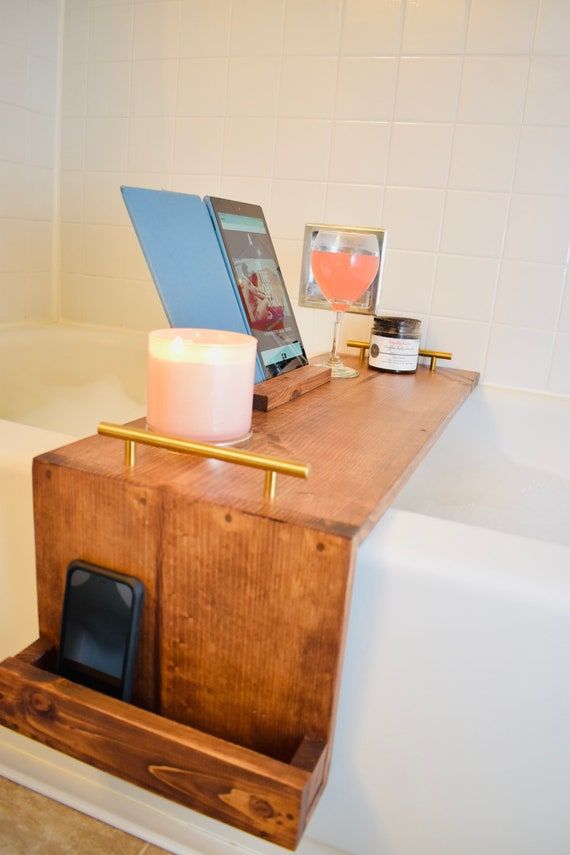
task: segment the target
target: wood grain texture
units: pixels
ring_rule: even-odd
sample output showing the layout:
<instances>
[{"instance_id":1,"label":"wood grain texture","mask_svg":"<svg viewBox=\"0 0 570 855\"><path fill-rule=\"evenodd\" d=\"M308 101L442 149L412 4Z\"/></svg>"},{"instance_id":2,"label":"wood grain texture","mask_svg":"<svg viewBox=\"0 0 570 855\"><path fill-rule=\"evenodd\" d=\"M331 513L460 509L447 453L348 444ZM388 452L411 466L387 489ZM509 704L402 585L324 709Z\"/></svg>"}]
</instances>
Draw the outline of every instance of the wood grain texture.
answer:
<instances>
[{"instance_id":1,"label":"wood grain texture","mask_svg":"<svg viewBox=\"0 0 570 855\"><path fill-rule=\"evenodd\" d=\"M312 365L307 365L290 372L254 385L253 409L265 412L272 410L281 405L295 400L314 389L331 381L331 370L322 366Z\"/></svg>"},{"instance_id":2,"label":"wood grain texture","mask_svg":"<svg viewBox=\"0 0 570 855\"><path fill-rule=\"evenodd\" d=\"M293 849L319 786L322 767L317 761L314 773L267 758L72 683L62 678L35 668L24 656L5 660L0 666L0 722L51 747L199 811Z\"/></svg>"},{"instance_id":3,"label":"wood grain texture","mask_svg":"<svg viewBox=\"0 0 570 855\"><path fill-rule=\"evenodd\" d=\"M138 710L41 672L32 664L36 651L1 665L0 712L6 724L97 766L286 846L295 846L328 776L356 549L477 382L478 374L448 369L419 369L416 375L398 376L363 369L356 380L334 380L273 411L254 413L252 451L312 464L312 476L306 481L280 476L276 501L263 500L263 473L233 465L140 446L135 469L125 467L123 443L97 435L40 456L34 462L34 502L40 631L52 645L57 642L67 564L76 557L139 577L146 589L139 658L133 697Z\"/></svg>"}]
</instances>

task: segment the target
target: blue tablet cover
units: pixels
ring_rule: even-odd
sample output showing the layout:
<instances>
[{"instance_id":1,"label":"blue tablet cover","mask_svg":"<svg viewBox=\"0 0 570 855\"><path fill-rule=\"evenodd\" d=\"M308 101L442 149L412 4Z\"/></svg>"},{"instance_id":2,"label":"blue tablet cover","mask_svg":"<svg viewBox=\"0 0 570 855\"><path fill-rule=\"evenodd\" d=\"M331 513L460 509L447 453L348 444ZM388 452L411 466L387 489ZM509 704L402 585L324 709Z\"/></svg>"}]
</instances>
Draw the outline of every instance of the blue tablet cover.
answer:
<instances>
[{"instance_id":1,"label":"blue tablet cover","mask_svg":"<svg viewBox=\"0 0 570 855\"><path fill-rule=\"evenodd\" d=\"M233 282L228 272L208 210L200 196L173 192L122 186L121 192L154 282L171 326L219 329L251 334L241 302L235 292ZM260 382L265 379L258 355L257 360L255 381Z\"/></svg>"}]
</instances>

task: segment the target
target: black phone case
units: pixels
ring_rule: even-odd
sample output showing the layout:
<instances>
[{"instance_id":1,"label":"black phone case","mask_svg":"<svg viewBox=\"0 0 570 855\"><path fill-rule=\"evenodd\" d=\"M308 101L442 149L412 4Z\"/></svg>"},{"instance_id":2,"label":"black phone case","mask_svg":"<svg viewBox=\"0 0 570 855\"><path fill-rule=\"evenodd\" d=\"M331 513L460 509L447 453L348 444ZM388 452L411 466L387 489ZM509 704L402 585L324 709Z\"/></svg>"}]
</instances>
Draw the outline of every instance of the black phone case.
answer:
<instances>
[{"instance_id":1,"label":"black phone case","mask_svg":"<svg viewBox=\"0 0 570 855\"><path fill-rule=\"evenodd\" d=\"M69 593L71 577L75 569L80 569L90 574L94 574L129 587L133 594L133 602L131 611L129 632L126 646L123 671L118 692L112 686L110 682L107 688L102 679L96 690L119 698L125 701L129 701L132 693L132 688L141 617L144 597L144 586L141 581L134 577L111 570L79 560L74 560L69 565L67 571L61 626L57 665L57 673L73 681L74 677L65 666L63 654L69 613Z\"/></svg>"}]
</instances>

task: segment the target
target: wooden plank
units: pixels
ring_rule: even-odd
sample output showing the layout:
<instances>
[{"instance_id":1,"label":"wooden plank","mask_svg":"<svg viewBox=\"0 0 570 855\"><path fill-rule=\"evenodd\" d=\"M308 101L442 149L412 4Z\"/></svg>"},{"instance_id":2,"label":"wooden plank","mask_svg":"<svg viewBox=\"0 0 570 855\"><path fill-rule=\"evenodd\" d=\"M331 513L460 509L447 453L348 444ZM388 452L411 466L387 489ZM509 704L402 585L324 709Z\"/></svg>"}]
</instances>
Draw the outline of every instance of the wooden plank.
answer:
<instances>
[{"instance_id":1,"label":"wooden plank","mask_svg":"<svg viewBox=\"0 0 570 855\"><path fill-rule=\"evenodd\" d=\"M422 366L412 375L391 375L364 368L354 380L332 380L294 403L267 413L254 413L254 433L248 447L252 451L312 464L312 474L308 480L280 477L276 501L267 504L262 497L263 473L232 465L184 456L147 447L138 448L135 471L125 470L122 442L102 437L91 437L40 457L47 463L100 473L112 478L123 479L142 488L167 483L194 499L240 509L260 517L264 516L362 540L379 519L460 406L471 393L478 380L478 373L440 368L435 373ZM357 365L356 357L345 361ZM143 427L144 420L134 423Z\"/></svg>"},{"instance_id":2,"label":"wooden plank","mask_svg":"<svg viewBox=\"0 0 570 855\"><path fill-rule=\"evenodd\" d=\"M307 365L286 374L270 379L258 384L254 388L253 409L263 412L267 412L296 399L331 380L331 370L322 366L312 365Z\"/></svg>"},{"instance_id":3,"label":"wooden plank","mask_svg":"<svg viewBox=\"0 0 570 855\"><path fill-rule=\"evenodd\" d=\"M344 619L349 606L353 561L353 543L348 539L189 500L182 493L168 492L164 496L163 530L161 662L161 710L170 717L281 760L289 761L303 736L309 733L325 742L329 739L340 675Z\"/></svg>"},{"instance_id":4,"label":"wooden plank","mask_svg":"<svg viewBox=\"0 0 570 855\"><path fill-rule=\"evenodd\" d=\"M290 848L294 848L305 823L303 803L305 790L311 783L312 773L262 756L69 682L64 679L37 669L23 659L6 659L0 666L0 722L51 747L189 807Z\"/></svg>"}]
</instances>

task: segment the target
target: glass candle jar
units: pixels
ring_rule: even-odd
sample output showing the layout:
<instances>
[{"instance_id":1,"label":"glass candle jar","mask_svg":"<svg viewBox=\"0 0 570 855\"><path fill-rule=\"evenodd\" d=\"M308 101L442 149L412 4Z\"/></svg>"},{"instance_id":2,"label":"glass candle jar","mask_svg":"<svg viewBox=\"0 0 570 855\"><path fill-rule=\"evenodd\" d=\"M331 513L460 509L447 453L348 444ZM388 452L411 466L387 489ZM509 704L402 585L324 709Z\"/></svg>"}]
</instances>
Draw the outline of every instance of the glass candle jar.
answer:
<instances>
[{"instance_id":1,"label":"glass candle jar","mask_svg":"<svg viewBox=\"0 0 570 855\"><path fill-rule=\"evenodd\" d=\"M415 372L417 368L420 338L421 334L421 321L413 318L399 317L384 317L375 317L371 337L369 353L369 367L385 372L410 374Z\"/></svg>"}]
</instances>

